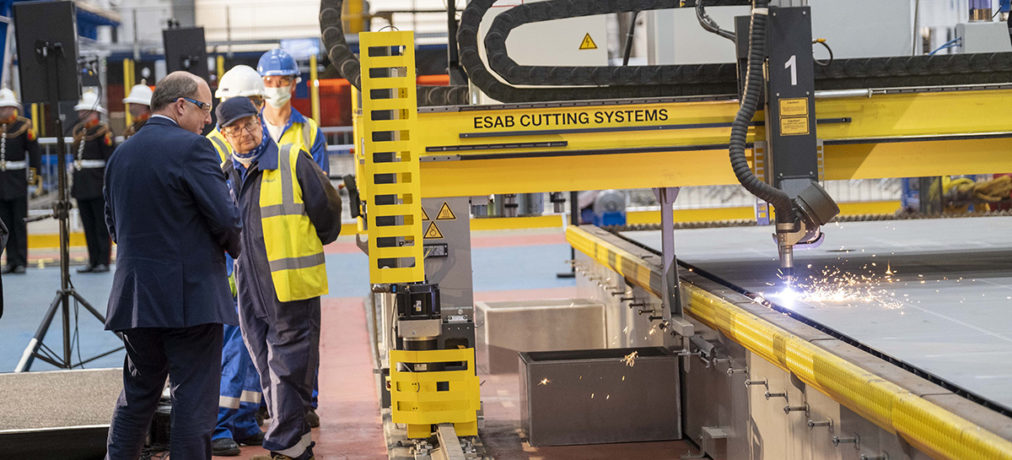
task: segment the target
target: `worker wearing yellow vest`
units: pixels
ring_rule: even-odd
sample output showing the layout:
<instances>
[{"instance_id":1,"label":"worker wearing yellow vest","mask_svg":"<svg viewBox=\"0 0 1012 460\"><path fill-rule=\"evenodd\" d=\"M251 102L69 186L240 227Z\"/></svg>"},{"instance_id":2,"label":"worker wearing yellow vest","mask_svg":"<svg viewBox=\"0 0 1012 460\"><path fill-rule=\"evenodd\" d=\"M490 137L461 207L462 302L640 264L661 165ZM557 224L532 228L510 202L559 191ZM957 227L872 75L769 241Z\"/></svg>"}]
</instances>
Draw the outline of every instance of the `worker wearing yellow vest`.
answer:
<instances>
[{"instance_id":1,"label":"worker wearing yellow vest","mask_svg":"<svg viewBox=\"0 0 1012 460\"><path fill-rule=\"evenodd\" d=\"M222 374L220 386L218 416L211 443L213 456L237 456L241 453L240 445L260 445L264 438L257 422L257 414L262 402L262 392L259 374L253 364L238 326L224 325L222 356ZM234 97L248 98L258 110L263 106L264 86L259 74L251 66L237 65L223 74L215 93L216 98L223 102ZM208 136L218 154L221 162L231 161L231 147L217 126ZM234 297L233 260L227 256L227 274L232 282Z\"/></svg>"},{"instance_id":2,"label":"worker wearing yellow vest","mask_svg":"<svg viewBox=\"0 0 1012 460\"><path fill-rule=\"evenodd\" d=\"M266 88L266 104L263 109L263 116L266 127L272 139L280 145L288 143L299 145L308 152L326 174L330 171L325 138L316 121L304 116L292 106L291 99L295 91L295 86L300 80L298 67L294 58L282 49L272 49L261 56L256 69L262 77Z\"/></svg>"},{"instance_id":3,"label":"worker wearing yellow vest","mask_svg":"<svg viewBox=\"0 0 1012 460\"><path fill-rule=\"evenodd\" d=\"M315 374L319 361L320 296L327 293L328 285L323 246L337 239L341 225L341 203L338 193L306 151L294 144L278 145L266 135L256 107L246 98L232 98L218 105L217 117L222 134L232 149L231 160L223 163L223 170L236 195L244 225L241 241L242 251L235 264L240 324L243 336L257 370L271 419L262 444L274 458L305 460L313 457L310 430L306 417L311 401Z\"/></svg>"}]
</instances>

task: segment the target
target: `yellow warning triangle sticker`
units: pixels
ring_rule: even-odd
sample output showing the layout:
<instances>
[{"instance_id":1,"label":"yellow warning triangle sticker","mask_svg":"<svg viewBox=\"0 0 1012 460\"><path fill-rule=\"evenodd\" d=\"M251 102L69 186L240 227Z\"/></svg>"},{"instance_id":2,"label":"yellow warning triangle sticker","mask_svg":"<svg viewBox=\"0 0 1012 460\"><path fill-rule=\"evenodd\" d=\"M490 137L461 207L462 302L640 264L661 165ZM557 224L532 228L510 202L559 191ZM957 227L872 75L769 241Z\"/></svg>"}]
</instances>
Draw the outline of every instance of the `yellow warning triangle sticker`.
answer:
<instances>
[{"instance_id":1,"label":"yellow warning triangle sticker","mask_svg":"<svg viewBox=\"0 0 1012 460\"><path fill-rule=\"evenodd\" d=\"M427 215L423 207L422 212L422 219L423 221L430 220L430 219Z\"/></svg>"},{"instance_id":2,"label":"yellow warning triangle sticker","mask_svg":"<svg viewBox=\"0 0 1012 460\"><path fill-rule=\"evenodd\" d=\"M426 231L424 235L424 239L432 239L443 238L442 234L434 222L431 222Z\"/></svg>"},{"instance_id":3,"label":"yellow warning triangle sticker","mask_svg":"<svg viewBox=\"0 0 1012 460\"><path fill-rule=\"evenodd\" d=\"M449 207L447 202L445 201L440 209L436 219L439 220L455 220L456 218L454 214Z\"/></svg>"},{"instance_id":4,"label":"yellow warning triangle sticker","mask_svg":"<svg viewBox=\"0 0 1012 460\"><path fill-rule=\"evenodd\" d=\"M592 50L598 48L596 44L591 37L588 32L583 39L580 45L579 50Z\"/></svg>"}]
</instances>

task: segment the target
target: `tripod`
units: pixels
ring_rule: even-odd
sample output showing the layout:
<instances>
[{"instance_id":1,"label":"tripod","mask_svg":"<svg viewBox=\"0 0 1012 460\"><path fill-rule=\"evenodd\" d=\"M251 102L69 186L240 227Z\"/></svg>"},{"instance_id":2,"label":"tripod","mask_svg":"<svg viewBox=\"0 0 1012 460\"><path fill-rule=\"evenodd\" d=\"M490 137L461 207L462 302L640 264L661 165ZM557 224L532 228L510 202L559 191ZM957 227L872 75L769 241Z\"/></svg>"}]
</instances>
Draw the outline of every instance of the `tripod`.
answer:
<instances>
[{"instance_id":1,"label":"tripod","mask_svg":"<svg viewBox=\"0 0 1012 460\"><path fill-rule=\"evenodd\" d=\"M66 147L63 132L63 115L59 114L58 107L60 97L57 80L59 58L63 52L63 45L59 42L38 41L35 45L35 52L43 59L47 72L47 89L49 97L50 112L55 113L54 121L57 134L57 152L58 194L51 214L25 220L32 221L53 218L59 221L60 259L61 280L59 289L36 332L26 348L14 372L29 371L33 362L37 358L59 368L68 369L74 368L124 349L120 347L80 361L75 364L72 359L70 320L70 303L71 297L104 324L105 318L73 288L70 282L69 265L69 216L70 204L67 197ZM43 343L43 341L58 310L62 314L63 354L59 355Z\"/></svg>"}]
</instances>

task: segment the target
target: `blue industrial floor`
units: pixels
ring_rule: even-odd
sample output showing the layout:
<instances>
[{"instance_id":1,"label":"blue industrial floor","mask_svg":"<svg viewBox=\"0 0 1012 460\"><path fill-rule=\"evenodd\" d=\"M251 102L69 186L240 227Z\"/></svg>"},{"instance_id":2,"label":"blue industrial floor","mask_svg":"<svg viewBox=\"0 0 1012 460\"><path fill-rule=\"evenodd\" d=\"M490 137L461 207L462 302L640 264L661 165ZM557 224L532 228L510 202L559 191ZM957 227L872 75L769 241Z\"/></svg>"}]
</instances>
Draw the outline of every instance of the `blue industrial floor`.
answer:
<instances>
[{"instance_id":1,"label":"blue industrial floor","mask_svg":"<svg viewBox=\"0 0 1012 460\"><path fill-rule=\"evenodd\" d=\"M533 234L529 231L504 232L485 232L481 237L486 244L473 250L472 260L476 295L485 291L533 290L571 287L575 286L573 279L558 279L555 274L569 269L570 249L559 237L533 239L554 242L550 244L530 244L514 241L517 234ZM55 267L40 269L29 269L25 275L3 275L4 299L4 313L0 321L0 372L10 372L14 370L27 344L34 334L59 286L59 270ZM329 298L363 298L369 293L367 255L351 250L352 240L349 236L328 247ZM92 356L119 347L119 340L112 333L105 331L98 320L81 307L77 321L71 316L72 332L76 327L80 341L73 347L75 360ZM71 280L82 296L104 315L113 277L112 272L104 274L77 274L72 267ZM61 355L63 346L61 317L57 314L44 343ZM123 352L120 351L87 364L86 368L120 367L123 362ZM30 370L52 370L52 366L37 359ZM545 237L545 232L533 231L535 235ZM502 245L496 244L497 236L502 236ZM562 230L553 230L554 234L560 234Z\"/></svg>"}]
</instances>

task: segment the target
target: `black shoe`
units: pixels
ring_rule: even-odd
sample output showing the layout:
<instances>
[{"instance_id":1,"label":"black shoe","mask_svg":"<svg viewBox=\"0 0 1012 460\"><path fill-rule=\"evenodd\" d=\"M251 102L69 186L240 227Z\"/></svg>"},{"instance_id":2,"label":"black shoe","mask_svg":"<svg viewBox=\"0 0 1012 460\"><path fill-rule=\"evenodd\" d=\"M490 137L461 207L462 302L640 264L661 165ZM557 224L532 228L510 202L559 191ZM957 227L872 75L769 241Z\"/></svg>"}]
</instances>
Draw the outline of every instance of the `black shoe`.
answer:
<instances>
[{"instance_id":1,"label":"black shoe","mask_svg":"<svg viewBox=\"0 0 1012 460\"><path fill-rule=\"evenodd\" d=\"M102 273L109 272L110 270L109 266L105 264L100 264L96 266L95 266L93 270L91 271L94 273Z\"/></svg>"},{"instance_id":2,"label":"black shoe","mask_svg":"<svg viewBox=\"0 0 1012 460\"><path fill-rule=\"evenodd\" d=\"M262 426L264 424L265 420L269 418L269 415L266 406L260 406L255 416L258 426Z\"/></svg>"},{"instance_id":3,"label":"black shoe","mask_svg":"<svg viewBox=\"0 0 1012 460\"><path fill-rule=\"evenodd\" d=\"M315 411L315 409L309 409L305 415L305 419L308 425L312 428L316 428L320 426L320 419L318 415Z\"/></svg>"},{"instance_id":4,"label":"black shoe","mask_svg":"<svg viewBox=\"0 0 1012 460\"><path fill-rule=\"evenodd\" d=\"M8 265L3 268L2 273L5 274L25 274L25 266L21 265L16 266L12 266Z\"/></svg>"},{"instance_id":5,"label":"black shoe","mask_svg":"<svg viewBox=\"0 0 1012 460\"><path fill-rule=\"evenodd\" d=\"M262 445L264 438L264 432L258 432L252 436L238 441L238 443L242 445L253 446L258 446Z\"/></svg>"},{"instance_id":6,"label":"black shoe","mask_svg":"<svg viewBox=\"0 0 1012 460\"><path fill-rule=\"evenodd\" d=\"M89 264L89 265L84 266L77 269L77 273L91 273L95 271L95 267Z\"/></svg>"},{"instance_id":7,"label":"black shoe","mask_svg":"<svg viewBox=\"0 0 1012 460\"><path fill-rule=\"evenodd\" d=\"M219 456L238 456L241 452L239 445L233 440L229 438L220 438L218 439L212 440L211 444L212 450L212 455Z\"/></svg>"}]
</instances>

